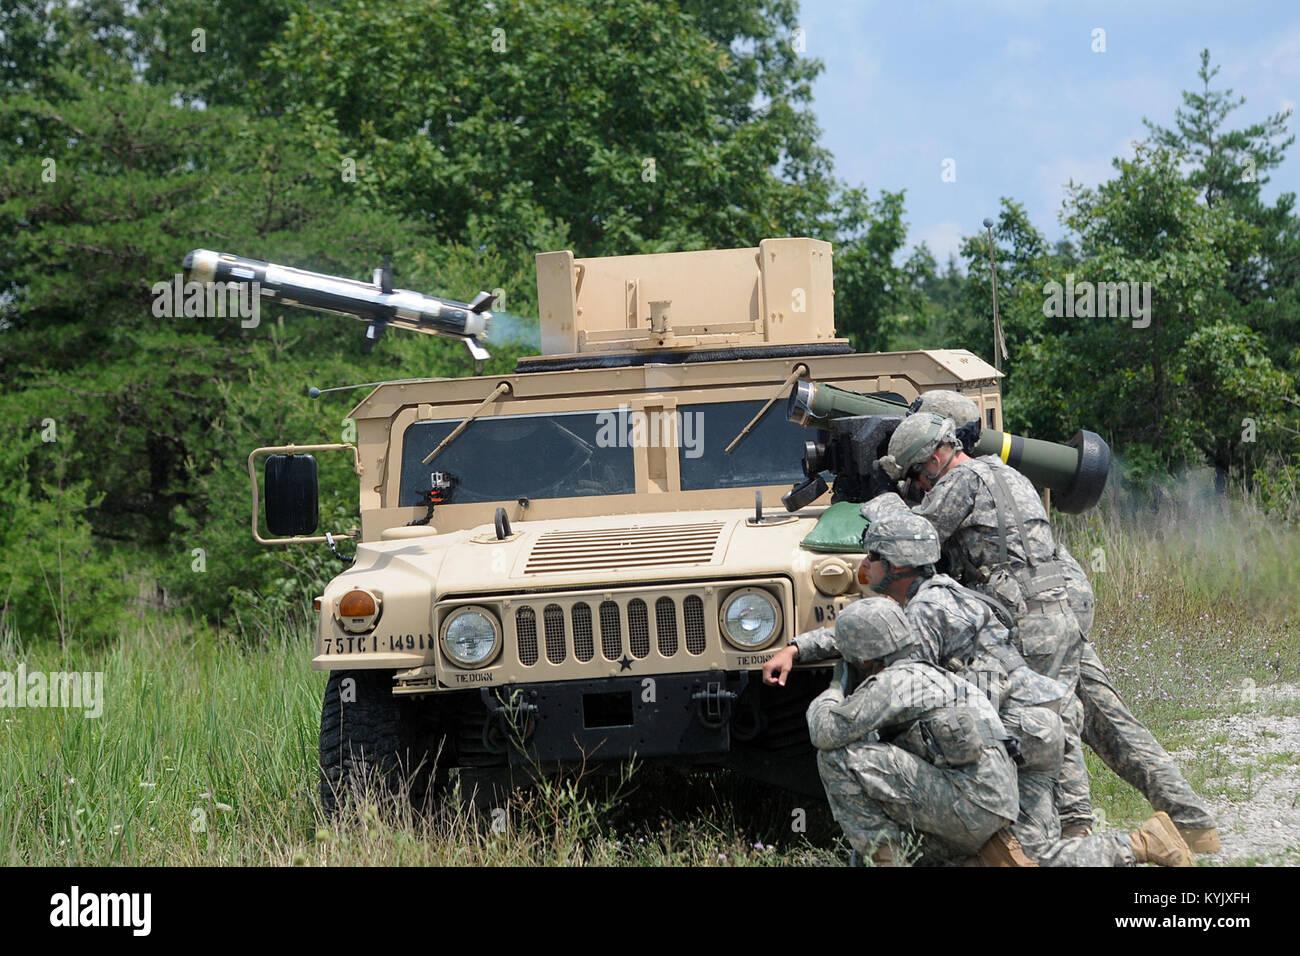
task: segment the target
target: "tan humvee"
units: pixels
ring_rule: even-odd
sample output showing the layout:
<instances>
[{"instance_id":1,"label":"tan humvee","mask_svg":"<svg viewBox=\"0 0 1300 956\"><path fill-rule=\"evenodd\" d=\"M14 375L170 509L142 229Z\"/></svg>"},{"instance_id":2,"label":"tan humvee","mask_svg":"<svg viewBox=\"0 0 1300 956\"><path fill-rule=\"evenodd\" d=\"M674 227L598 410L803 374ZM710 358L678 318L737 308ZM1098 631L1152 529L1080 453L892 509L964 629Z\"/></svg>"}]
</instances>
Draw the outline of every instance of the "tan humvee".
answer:
<instances>
[{"instance_id":1,"label":"tan humvee","mask_svg":"<svg viewBox=\"0 0 1300 956\"><path fill-rule=\"evenodd\" d=\"M860 593L855 574L861 554L818 554L800 548L831 496L791 516L779 498L801 479L802 444L812 436L774 407L729 454L724 450L762 407L804 378L909 402L928 388L957 389L974 399L990 427L1001 428L999 372L966 350L857 354L835 332L830 243L797 238L764 240L758 248L589 259L558 251L537 256L542 355L520 361L514 374L382 384L355 407L361 524L354 565L330 582L321 598L313 667L333 671L322 716L323 793L328 807L357 766L355 751L370 750L370 761L439 757L476 781L500 780L514 767L639 756L729 766L766 780L820 793L804 719L806 702L825 686L824 671L798 670L784 690L761 686L760 665L798 633L830 623ZM424 525L430 489L450 475L456 484ZM471 415L472 421L430 460L428 455Z\"/></svg>"}]
</instances>

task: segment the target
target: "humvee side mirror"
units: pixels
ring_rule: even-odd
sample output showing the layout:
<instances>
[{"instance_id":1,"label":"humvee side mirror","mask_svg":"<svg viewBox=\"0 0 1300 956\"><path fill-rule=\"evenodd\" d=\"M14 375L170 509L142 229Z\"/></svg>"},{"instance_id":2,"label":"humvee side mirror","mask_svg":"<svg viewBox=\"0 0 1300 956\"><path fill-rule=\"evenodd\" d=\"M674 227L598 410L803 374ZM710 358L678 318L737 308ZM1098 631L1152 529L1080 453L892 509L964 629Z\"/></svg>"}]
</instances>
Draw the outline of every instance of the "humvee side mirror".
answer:
<instances>
[{"instance_id":1,"label":"humvee side mirror","mask_svg":"<svg viewBox=\"0 0 1300 956\"><path fill-rule=\"evenodd\" d=\"M267 457L264 466L264 494L266 505L266 526L273 535L310 535L316 531L319 520L317 462L313 456L304 454L275 454Z\"/></svg>"},{"instance_id":2,"label":"humvee side mirror","mask_svg":"<svg viewBox=\"0 0 1300 956\"><path fill-rule=\"evenodd\" d=\"M327 536L315 536L319 521L318 482L317 460L306 452L346 451L351 453L354 473L360 477L362 470L358 449L353 444L323 444L317 445L263 447L254 450L248 457L248 471L252 494L251 528L254 539L261 544L292 544L347 540L356 536L356 528L350 533L337 533ZM260 501L264 497L266 505L266 526L273 538L263 538L259 529ZM254 462L260 456L266 456L263 481L260 488Z\"/></svg>"}]
</instances>

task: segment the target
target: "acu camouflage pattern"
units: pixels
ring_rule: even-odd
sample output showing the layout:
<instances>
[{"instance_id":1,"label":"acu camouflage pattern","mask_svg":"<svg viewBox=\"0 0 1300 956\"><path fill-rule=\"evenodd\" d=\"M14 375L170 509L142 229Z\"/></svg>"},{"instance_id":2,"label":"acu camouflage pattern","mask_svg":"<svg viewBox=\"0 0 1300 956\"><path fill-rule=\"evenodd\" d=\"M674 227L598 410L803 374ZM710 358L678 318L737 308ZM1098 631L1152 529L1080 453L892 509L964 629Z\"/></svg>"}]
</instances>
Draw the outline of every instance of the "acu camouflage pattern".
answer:
<instances>
[{"instance_id":1,"label":"acu camouflage pattern","mask_svg":"<svg viewBox=\"0 0 1300 956\"><path fill-rule=\"evenodd\" d=\"M986 600L947 575L939 574L917 582L910 591L904 613L923 648L924 658L957 673L981 689L999 712L1007 702L1024 706L1055 705L1069 694L1069 687L1032 670L1011 643L1010 633Z\"/></svg>"},{"instance_id":2,"label":"acu camouflage pattern","mask_svg":"<svg viewBox=\"0 0 1300 956\"><path fill-rule=\"evenodd\" d=\"M1042 867L1079 866L1106 867L1135 865L1136 859L1128 833L1102 833L1080 838L1062 839L1060 820L1056 807L1057 781L1052 774L1021 771L1018 782L1020 817L1011 830L1026 853Z\"/></svg>"},{"instance_id":3,"label":"acu camouflage pattern","mask_svg":"<svg viewBox=\"0 0 1300 956\"><path fill-rule=\"evenodd\" d=\"M1021 667L1011 675L1031 681L1026 685L1009 678L1003 664L988 651L1009 644L1009 632L981 601L949 576L938 575L917 585L903 611L917 634L928 660L939 662L971 661L960 674L986 691L1009 732L1020 740L1026 764L1017 770L1020 813L1012 831L1027 854L1042 866L1125 866L1136 861L1127 835L1109 833L1062 841L1061 820L1057 808L1057 778L1063 769L1065 729L1060 717L1043 705L1067 695L1066 687ZM1052 753L1036 760L1034 747L1041 744Z\"/></svg>"},{"instance_id":4,"label":"acu camouflage pattern","mask_svg":"<svg viewBox=\"0 0 1300 956\"><path fill-rule=\"evenodd\" d=\"M1054 801L1058 796L1058 779L1068 780L1070 801L1077 806L1080 789L1083 795L1083 812L1090 816L1087 773L1081 747L1083 708L1077 693L1084 643L1083 634L1070 606L1068 566L1056 560L1057 548L1045 510L1030 481L994 456L983 456L948 469L914 511L932 522L970 585L1009 605L1016 620L1018 647L1032 670L1065 684L1070 691L1059 707L1066 733L1063 766L1044 781L1027 780L1026 807L1018 825L1027 832L1022 844L1031 856L1063 861L1098 851L1089 844L1057 852L1054 840L1059 839L1060 817L1054 802L1049 813L1040 791L1050 788ZM1030 595L1025 576L1041 569L1050 575L1037 579L1047 586ZM996 478L1011 498L999 521ZM1000 565L1004 546L1007 566Z\"/></svg>"},{"instance_id":5,"label":"acu camouflage pattern","mask_svg":"<svg viewBox=\"0 0 1300 956\"><path fill-rule=\"evenodd\" d=\"M887 492L878 495L861 505L860 512L863 518L867 520L868 524L891 514L912 511L897 492Z\"/></svg>"},{"instance_id":6,"label":"acu camouflage pattern","mask_svg":"<svg viewBox=\"0 0 1300 956\"><path fill-rule=\"evenodd\" d=\"M870 523L860 539L863 552L875 552L893 567L918 567L935 564L942 555L936 531L928 521L906 510L882 515Z\"/></svg>"},{"instance_id":7,"label":"acu camouflage pattern","mask_svg":"<svg viewBox=\"0 0 1300 956\"><path fill-rule=\"evenodd\" d=\"M896 481L901 480L912 466L925 461L939 444L957 445L955 426L952 421L941 416L925 413L908 415L895 429L888 443L888 454L880 459L880 465L889 476Z\"/></svg>"},{"instance_id":8,"label":"acu camouflage pattern","mask_svg":"<svg viewBox=\"0 0 1300 956\"><path fill-rule=\"evenodd\" d=\"M1077 622L1069 608L1063 571L1055 559L1056 545L1042 503L1029 480L994 456L983 456L951 467L913 510L933 523L941 540L956 558L954 565L962 570L964 583L1004 603L1014 614L1019 648L1032 670L1065 683L1072 692L1077 683L1083 639ZM1005 528L1006 567L1001 566L1002 539L991 471L1000 477L1026 527L1021 528L1014 514L1003 514L1001 523ZM1066 759L1083 759L1077 752L1081 713L1072 696L1061 708L1069 732Z\"/></svg>"},{"instance_id":9,"label":"acu camouflage pattern","mask_svg":"<svg viewBox=\"0 0 1300 956\"><path fill-rule=\"evenodd\" d=\"M998 830L1014 820L1019 811L1014 764L999 741L1006 733L984 694L960 678L928 663L907 660L896 662L862 683L847 699L837 687L830 688L811 703L807 715L811 738L818 751L818 766L832 811L854 849L866 856L884 840L902 846L911 832L922 835L922 862L954 861L974 854ZM890 741L906 737L917 722L927 721L956 706L973 718L972 746L979 752L973 764L944 768Z\"/></svg>"},{"instance_id":10,"label":"acu camouflage pattern","mask_svg":"<svg viewBox=\"0 0 1300 956\"><path fill-rule=\"evenodd\" d=\"M848 662L858 664L887 658L914 645L916 639L896 602L886 597L872 597L853 602L841 611L835 626L833 642L840 655Z\"/></svg>"},{"instance_id":11,"label":"acu camouflage pattern","mask_svg":"<svg viewBox=\"0 0 1300 956\"><path fill-rule=\"evenodd\" d=\"M952 420L957 427L979 420L979 408L972 399L956 391L941 389L934 389L922 393L911 406L911 413L930 413Z\"/></svg>"},{"instance_id":12,"label":"acu camouflage pattern","mask_svg":"<svg viewBox=\"0 0 1300 956\"><path fill-rule=\"evenodd\" d=\"M1141 792L1154 809L1166 811L1176 825L1185 829L1210 829L1217 825L1205 802L1194 792L1171 756L1131 712L1109 680L1102 662L1092 643L1084 643L1081 655L1077 695L1082 708L1081 739L1121 778ZM1093 824L1086 766L1080 760L1067 762L1060 779L1060 811L1062 826ZM1058 557L1064 566L1071 607L1086 639L1090 632L1096 603L1087 574L1064 546L1058 545Z\"/></svg>"}]
</instances>

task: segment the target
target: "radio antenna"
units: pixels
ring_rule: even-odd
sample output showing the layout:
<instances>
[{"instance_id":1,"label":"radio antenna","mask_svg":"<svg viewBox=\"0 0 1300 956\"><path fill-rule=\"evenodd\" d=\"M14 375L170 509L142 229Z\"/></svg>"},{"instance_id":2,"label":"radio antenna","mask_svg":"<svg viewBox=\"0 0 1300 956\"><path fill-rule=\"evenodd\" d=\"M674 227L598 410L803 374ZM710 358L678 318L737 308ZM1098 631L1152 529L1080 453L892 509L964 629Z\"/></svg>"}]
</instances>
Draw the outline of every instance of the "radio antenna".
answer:
<instances>
[{"instance_id":1,"label":"radio antenna","mask_svg":"<svg viewBox=\"0 0 1300 956\"><path fill-rule=\"evenodd\" d=\"M1000 372L1002 368L1002 361L1009 359L1005 339L1001 325L998 307L998 294L996 265L992 232L994 221L990 218L984 218L983 223L987 231L988 255L991 273L993 310L994 342L993 352L995 369Z\"/></svg>"}]
</instances>

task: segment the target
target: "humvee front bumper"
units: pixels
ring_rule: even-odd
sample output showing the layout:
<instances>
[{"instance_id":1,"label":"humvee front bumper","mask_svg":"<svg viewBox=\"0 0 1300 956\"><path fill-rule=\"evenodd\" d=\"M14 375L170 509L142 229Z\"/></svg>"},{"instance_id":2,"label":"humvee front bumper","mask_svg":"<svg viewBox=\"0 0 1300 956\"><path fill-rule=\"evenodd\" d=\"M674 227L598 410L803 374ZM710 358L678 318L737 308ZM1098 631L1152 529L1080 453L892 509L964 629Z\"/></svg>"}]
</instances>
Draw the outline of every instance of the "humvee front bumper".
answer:
<instances>
[{"instance_id":1,"label":"humvee front bumper","mask_svg":"<svg viewBox=\"0 0 1300 956\"><path fill-rule=\"evenodd\" d=\"M606 678L481 688L480 699L491 717L489 726L499 744L506 747L511 765L640 757L724 754L730 749L734 704L748 685L749 673L710 671L649 677Z\"/></svg>"}]
</instances>

